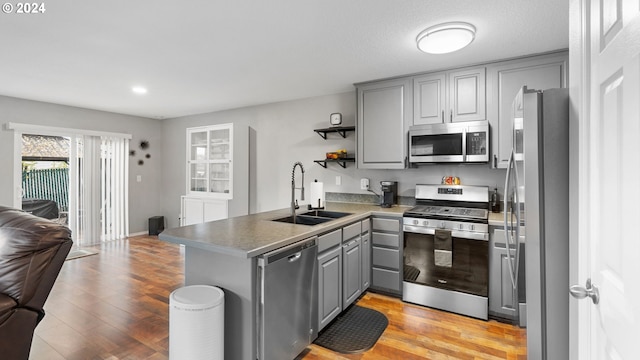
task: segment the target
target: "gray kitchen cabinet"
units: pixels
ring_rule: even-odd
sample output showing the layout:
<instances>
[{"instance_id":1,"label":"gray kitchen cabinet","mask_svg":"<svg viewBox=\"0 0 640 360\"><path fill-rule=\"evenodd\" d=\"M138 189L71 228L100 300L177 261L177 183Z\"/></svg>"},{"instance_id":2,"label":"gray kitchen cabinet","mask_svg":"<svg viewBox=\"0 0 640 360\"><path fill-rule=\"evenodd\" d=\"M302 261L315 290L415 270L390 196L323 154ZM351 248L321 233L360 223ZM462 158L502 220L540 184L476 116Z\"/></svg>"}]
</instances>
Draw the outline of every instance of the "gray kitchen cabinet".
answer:
<instances>
[{"instance_id":1,"label":"gray kitchen cabinet","mask_svg":"<svg viewBox=\"0 0 640 360\"><path fill-rule=\"evenodd\" d=\"M512 284L507 254L507 250L504 230L499 228L495 228L490 233L489 245L490 249L489 254L489 313L491 317L510 320L515 319L517 302L514 298L514 294ZM515 249L510 249L511 256L515 256ZM524 281L524 274L519 274L520 281ZM524 237L521 237L521 241L524 241ZM521 269L525 268L521 265Z\"/></svg>"},{"instance_id":2,"label":"gray kitchen cabinet","mask_svg":"<svg viewBox=\"0 0 640 360\"><path fill-rule=\"evenodd\" d=\"M413 125L430 124L448 122L486 120L486 71L484 66L453 71L428 74L413 78L414 100Z\"/></svg>"},{"instance_id":3,"label":"gray kitchen cabinet","mask_svg":"<svg viewBox=\"0 0 640 360\"><path fill-rule=\"evenodd\" d=\"M568 70L567 72L568 52L560 52L551 54L495 63L487 66L487 87L488 91L487 98L489 106L487 112L488 117L491 127L491 135L492 167L497 168L506 168L511 150L513 139L513 102L518 91L525 85L529 88L542 90L552 88L567 87Z\"/></svg>"},{"instance_id":4,"label":"gray kitchen cabinet","mask_svg":"<svg viewBox=\"0 0 640 360\"><path fill-rule=\"evenodd\" d=\"M344 239L342 249L343 255L343 299L342 308L345 309L357 299L362 292L361 282L362 258L361 254L362 252L360 232L358 232L357 236L349 239ZM356 224L360 227L360 222Z\"/></svg>"},{"instance_id":5,"label":"gray kitchen cabinet","mask_svg":"<svg viewBox=\"0 0 640 360\"><path fill-rule=\"evenodd\" d=\"M372 250L371 267L371 289L393 294L400 295L402 287L402 242L401 221L397 218L376 217L372 217L371 232L371 246Z\"/></svg>"},{"instance_id":6,"label":"gray kitchen cabinet","mask_svg":"<svg viewBox=\"0 0 640 360\"><path fill-rule=\"evenodd\" d=\"M485 67L479 67L475 68L465 69L456 71L448 72L448 82L449 96L448 98L449 118L450 122L486 120L486 71Z\"/></svg>"},{"instance_id":7,"label":"gray kitchen cabinet","mask_svg":"<svg viewBox=\"0 0 640 360\"><path fill-rule=\"evenodd\" d=\"M342 310L342 246L336 246L318 255L318 298L319 320L318 331L322 329L336 317Z\"/></svg>"},{"instance_id":8,"label":"gray kitchen cabinet","mask_svg":"<svg viewBox=\"0 0 640 360\"><path fill-rule=\"evenodd\" d=\"M359 297L370 285L371 262L370 237L370 220L366 219L345 226L341 228L319 236L318 241L318 330L322 329Z\"/></svg>"},{"instance_id":9,"label":"gray kitchen cabinet","mask_svg":"<svg viewBox=\"0 0 640 360\"><path fill-rule=\"evenodd\" d=\"M362 244L361 242L362 249L361 253L362 259L361 264L362 271L361 269L362 282L361 291L363 292L367 290L370 285L371 273L371 243L370 239L369 226L370 220L367 219L362 221ZM366 225L366 231L365 228L365 223Z\"/></svg>"},{"instance_id":10,"label":"gray kitchen cabinet","mask_svg":"<svg viewBox=\"0 0 640 360\"><path fill-rule=\"evenodd\" d=\"M413 104L411 78L407 77L392 80L356 85L357 91L357 167L365 169L405 169L407 162L407 132L413 116Z\"/></svg>"},{"instance_id":11,"label":"gray kitchen cabinet","mask_svg":"<svg viewBox=\"0 0 640 360\"><path fill-rule=\"evenodd\" d=\"M414 89L413 93L414 99L413 125L441 123L445 121L446 104L446 73L436 73L416 77L412 80Z\"/></svg>"}]
</instances>

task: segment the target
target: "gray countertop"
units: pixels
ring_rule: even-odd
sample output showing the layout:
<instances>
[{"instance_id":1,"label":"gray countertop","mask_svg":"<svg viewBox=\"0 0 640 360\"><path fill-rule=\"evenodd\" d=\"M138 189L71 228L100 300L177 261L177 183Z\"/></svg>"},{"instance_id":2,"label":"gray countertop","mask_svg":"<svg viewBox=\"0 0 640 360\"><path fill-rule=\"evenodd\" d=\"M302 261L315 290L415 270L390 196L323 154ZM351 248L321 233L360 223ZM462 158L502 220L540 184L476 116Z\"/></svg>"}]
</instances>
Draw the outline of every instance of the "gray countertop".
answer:
<instances>
[{"instance_id":1,"label":"gray countertop","mask_svg":"<svg viewBox=\"0 0 640 360\"><path fill-rule=\"evenodd\" d=\"M327 232L373 215L392 216L400 218L405 210L409 209L409 206L394 206L390 208L381 208L379 205L331 202L327 202L324 210L352 213L351 215L321 224L311 226L293 224L271 221L291 214L289 209L276 210L222 220L168 229L162 232L159 236L161 240L210 251L246 258L254 257L309 237ZM299 213L305 212L299 209Z\"/></svg>"},{"instance_id":2,"label":"gray countertop","mask_svg":"<svg viewBox=\"0 0 640 360\"><path fill-rule=\"evenodd\" d=\"M489 212L489 217L488 222L489 220L489 226L496 226L503 227L504 225L504 213L502 212L497 213L491 212Z\"/></svg>"},{"instance_id":3,"label":"gray countertop","mask_svg":"<svg viewBox=\"0 0 640 360\"><path fill-rule=\"evenodd\" d=\"M504 213L502 212L496 213L490 212L489 214L488 225L491 227L496 227L503 228L504 226ZM512 214L512 219L514 222L516 221L515 216L514 218Z\"/></svg>"}]
</instances>

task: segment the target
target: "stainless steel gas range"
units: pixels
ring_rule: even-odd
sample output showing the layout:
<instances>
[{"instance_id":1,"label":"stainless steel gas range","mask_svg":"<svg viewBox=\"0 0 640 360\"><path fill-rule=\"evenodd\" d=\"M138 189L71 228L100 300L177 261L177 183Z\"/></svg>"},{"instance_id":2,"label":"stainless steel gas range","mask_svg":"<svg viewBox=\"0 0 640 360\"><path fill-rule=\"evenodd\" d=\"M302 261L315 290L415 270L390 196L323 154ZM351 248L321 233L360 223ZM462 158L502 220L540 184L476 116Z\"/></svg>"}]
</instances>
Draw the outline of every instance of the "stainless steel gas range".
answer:
<instances>
[{"instance_id":1,"label":"stainless steel gas range","mask_svg":"<svg viewBox=\"0 0 640 360\"><path fill-rule=\"evenodd\" d=\"M403 258L403 300L410 302L487 320L488 316L488 240L489 188L482 186L448 185L416 185L416 206L403 214L404 247Z\"/></svg>"}]
</instances>

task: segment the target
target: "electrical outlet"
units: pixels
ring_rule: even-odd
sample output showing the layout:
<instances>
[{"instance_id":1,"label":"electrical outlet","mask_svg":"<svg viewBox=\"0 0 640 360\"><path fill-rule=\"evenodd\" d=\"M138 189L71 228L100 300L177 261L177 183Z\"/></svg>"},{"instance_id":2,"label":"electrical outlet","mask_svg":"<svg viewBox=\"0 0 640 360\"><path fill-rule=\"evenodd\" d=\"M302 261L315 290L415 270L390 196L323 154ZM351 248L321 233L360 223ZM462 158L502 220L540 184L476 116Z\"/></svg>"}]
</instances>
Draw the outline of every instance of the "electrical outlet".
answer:
<instances>
[{"instance_id":1,"label":"electrical outlet","mask_svg":"<svg viewBox=\"0 0 640 360\"><path fill-rule=\"evenodd\" d=\"M335 178L335 181L336 185L341 185L341 176L337 175Z\"/></svg>"},{"instance_id":2,"label":"electrical outlet","mask_svg":"<svg viewBox=\"0 0 640 360\"><path fill-rule=\"evenodd\" d=\"M369 190L369 179L367 178L362 178L360 182L360 186L361 190Z\"/></svg>"}]
</instances>

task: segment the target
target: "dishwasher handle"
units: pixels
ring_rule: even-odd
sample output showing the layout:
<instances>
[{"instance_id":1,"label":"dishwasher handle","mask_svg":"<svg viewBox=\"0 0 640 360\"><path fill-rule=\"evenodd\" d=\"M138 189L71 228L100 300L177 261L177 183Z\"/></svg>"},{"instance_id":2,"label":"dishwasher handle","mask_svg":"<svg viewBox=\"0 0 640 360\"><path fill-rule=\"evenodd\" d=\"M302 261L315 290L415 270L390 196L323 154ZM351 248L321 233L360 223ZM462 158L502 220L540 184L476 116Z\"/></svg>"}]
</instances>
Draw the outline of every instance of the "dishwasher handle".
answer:
<instances>
[{"instance_id":1,"label":"dishwasher handle","mask_svg":"<svg viewBox=\"0 0 640 360\"><path fill-rule=\"evenodd\" d=\"M263 267L276 261L285 258L287 258L289 262L294 262L301 256L301 252L306 249L312 247L317 246L317 238L315 235L314 237L299 241L259 256L258 259L258 266Z\"/></svg>"},{"instance_id":2,"label":"dishwasher handle","mask_svg":"<svg viewBox=\"0 0 640 360\"><path fill-rule=\"evenodd\" d=\"M288 257L288 261L291 263L299 260L302 254L302 252L299 252L295 254Z\"/></svg>"}]
</instances>

